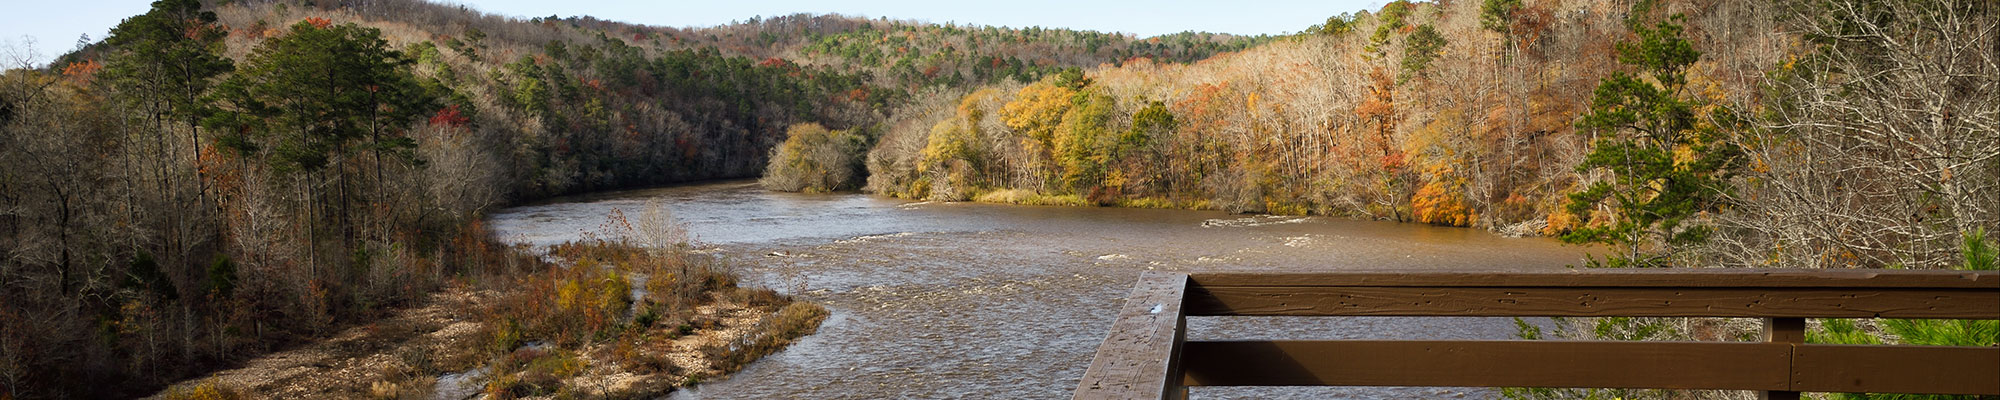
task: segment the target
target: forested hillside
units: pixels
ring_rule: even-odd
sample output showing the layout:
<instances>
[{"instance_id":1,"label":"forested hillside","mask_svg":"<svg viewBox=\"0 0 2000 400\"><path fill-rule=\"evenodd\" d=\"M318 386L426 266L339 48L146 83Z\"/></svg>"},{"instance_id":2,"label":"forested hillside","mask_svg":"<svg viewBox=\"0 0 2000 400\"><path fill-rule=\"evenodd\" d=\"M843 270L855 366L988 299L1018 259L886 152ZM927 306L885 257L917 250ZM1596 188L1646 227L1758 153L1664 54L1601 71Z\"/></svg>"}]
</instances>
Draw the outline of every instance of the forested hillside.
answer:
<instances>
[{"instance_id":1,"label":"forested hillside","mask_svg":"<svg viewBox=\"0 0 2000 400\"><path fill-rule=\"evenodd\" d=\"M1996 16L1991 2L1904 3L1865 1L1730 2L1726 1L1543 1L1487 0L1389 4L1376 11L1336 16L1295 36L1186 65L1135 61L1017 83L1005 82L923 99L892 115L885 134L865 157L867 190L908 198L1049 204L1211 208L1238 211L1329 215L1488 228L1515 234L1558 235L1571 242L1609 244L1617 251L1606 266L1956 266L1960 239L2000 224L2000 150ZM802 171L781 157L766 176ZM826 154L790 148L782 154Z\"/></svg>"},{"instance_id":2,"label":"forested hillside","mask_svg":"<svg viewBox=\"0 0 2000 400\"><path fill-rule=\"evenodd\" d=\"M1483 11L1479 2L1421 3L1396 2L1377 12L1338 16L1300 36L1189 65L1141 62L1020 84L985 87L928 113L897 116L924 121L899 125L870 156L871 188L904 196L969 199L994 189L1021 189L1049 195L1076 195L1091 203L1158 202L1246 211L1332 214L1456 225L1500 226L1545 219L1570 189L1590 177L1576 170L1590 140L1574 126L1599 80L1618 70L1613 45L1630 33L1626 19L1663 19L1667 13L1703 10L1686 22L1699 48L1736 47L1741 53L1706 61L1689 79L1711 96L1752 93L1764 69L1791 47L1768 20L1729 15L1750 11L1743 5L1667 3L1643 16L1609 2L1495 3L1512 9Z\"/></svg>"},{"instance_id":3,"label":"forested hillside","mask_svg":"<svg viewBox=\"0 0 2000 400\"><path fill-rule=\"evenodd\" d=\"M878 27L866 25L839 34L807 36L810 43L801 50L800 59L824 65L840 65L875 76L884 85L909 88L935 86L951 88L1008 81L1028 82L1068 67L1094 67L1100 64L1119 64L1138 59L1166 62L1192 62L1227 51L1236 51L1266 41L1269 37L1244 37L1188 32L1136 40L1126 36L1086 31L1034 28L1022 29L899 24Z\"/></svg>"},{"instance_id":4,"label":"forested hillside","mask_svg":"<svg viewBox=\"0 0 2000 400\"><path fill-rule=\"evenodd\" d=\"M841 129L874 127L915 94L971 84L1034 80L1056 71L1152 56L1188 61L1250 45L1260 39L1190 33L1142 40L1125 35L1038 28L967 27L836 16L792 15L708 28L647 27L583 17L508 18L424 1L163 1L118 25L107 39L62 56L43 69L11 64L0 80L0 250L0 398L122 397L151 393L162 384L381 317L386 310L421 301L445 286L498 285L521 279L565 279L525 253L496 244L478 220L499 205L570 193L756 175L789 126L807 121Z\"/></svg>"}]
</instances>

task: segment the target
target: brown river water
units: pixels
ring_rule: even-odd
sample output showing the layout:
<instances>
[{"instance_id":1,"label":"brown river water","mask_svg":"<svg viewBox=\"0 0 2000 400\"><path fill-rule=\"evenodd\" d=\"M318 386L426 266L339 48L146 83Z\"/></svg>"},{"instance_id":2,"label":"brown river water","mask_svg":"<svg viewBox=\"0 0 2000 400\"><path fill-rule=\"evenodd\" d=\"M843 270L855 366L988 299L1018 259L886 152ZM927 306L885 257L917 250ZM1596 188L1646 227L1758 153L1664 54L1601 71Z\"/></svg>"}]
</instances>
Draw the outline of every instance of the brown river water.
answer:
<instances>
[{"instance_id":1,"label":"brown river water","mask_svg":"<svg viewBox=\"0 0 2000 400\"><path fill-rule=\"evenodd\" d=\"M545 245L599 234L614 209L635 217L656 201L686 226L701 248L730 261L751 285L773 287L833 311L819 331L729 377L673 394L675 399L737 399L1068 398L1141 271L1310 271L1356 269L1465 270L1530 270L1562 268L1579 262L1584 250L1541 238L1503 238L1481 230L1318 217L1242 215L1213 211L1123 209L914 202L864 194L802 194L767 192L748 181L583 195L504 210L491 216L491 225L504 241ZM1516 332L1509 318L1259 317L1190 317L1188 339L1507 339ZM1480 388L1194 388L1191 398L1367 398L1494 398L1498 391Z\"/></svg>"}]
</instances>

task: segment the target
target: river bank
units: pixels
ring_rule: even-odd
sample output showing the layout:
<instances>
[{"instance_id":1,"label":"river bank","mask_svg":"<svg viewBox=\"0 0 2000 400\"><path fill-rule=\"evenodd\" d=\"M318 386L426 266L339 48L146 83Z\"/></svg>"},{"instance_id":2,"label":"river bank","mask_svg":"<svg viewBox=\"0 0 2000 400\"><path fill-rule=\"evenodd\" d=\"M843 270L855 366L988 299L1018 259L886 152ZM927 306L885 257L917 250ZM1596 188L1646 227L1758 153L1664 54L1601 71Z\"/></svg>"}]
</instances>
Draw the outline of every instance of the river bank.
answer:
<instances>
[{"instance_id":1,"label":"river bank","mask_svg":"<svg viewBox=\"0 0 2000 400\"><path fill-rule=\"evenodd\" d=\"M1197 199L1180 199L1156 196L1147 197L1124 196L1095 201L1077 194L1055 195L1024 189L995 189L971 193L956 200L931 200L937 201L1039 206L1139 208L1144 209L1171 209L1201 211L1232 211L1211 200ZM1411 220L1398 222L1464 227L1478 229L1509 237L1546 237L1560 234L1561 225L1551 230L1550 218L1534 218L1510 223L1466 218L1453 223ZM1324 207L1313 207L1302 204L1272 201L1267 203L1254 214L1301 217L1306 216L1325 216L1339 218L1386 220L1393 219L1353 214L1342 215L1330 214L1335 210ZM882 195L900 198L896 192ZM914 202L924 199L909 199Z\"/></svg>"},{"instance_id":2,"label":"river bank","mask_svg":"<svg viewBox=\"0 0 2000 400\"><path fill-rule=\"evenodd\" d=\"M234 368L177 384L154 397L168 399L259 398L325 398L432 399L565 397L622 398L655 397L729 374L815 330L826 314L824 309L768 290L739 287L733 270L710 257L688 252L685 247L643 249L621 241L569 242L540 248L517 247L511 251L534 251L562 265L496 282L464 282L450 286L416 306L390 312L385 317L303 346L254 358Z\"/></svg>"}]
</instances>

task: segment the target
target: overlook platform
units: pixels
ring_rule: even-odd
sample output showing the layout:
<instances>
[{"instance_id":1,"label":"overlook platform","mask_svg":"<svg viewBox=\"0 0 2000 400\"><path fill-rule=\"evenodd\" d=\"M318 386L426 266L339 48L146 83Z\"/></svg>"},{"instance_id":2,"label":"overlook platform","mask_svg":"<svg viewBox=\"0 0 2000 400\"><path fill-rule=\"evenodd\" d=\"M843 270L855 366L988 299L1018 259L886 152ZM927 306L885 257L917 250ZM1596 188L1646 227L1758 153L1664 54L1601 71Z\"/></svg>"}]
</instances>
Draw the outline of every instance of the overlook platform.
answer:
<instances>
[{"instance_id":1,"label":"overlook platform","mask_svg":"<svg viewBox=\"0 0 2000 400\"><path fill-rule=\"evenodd\" d=\"M1446 272L1368 271L1313 273L1143 273L1074 394L1074 399L1180 399L1194 386L1435 386L1753 390L1771 399L1797 399L1800 392L1850 392L2000 395L2000 347L1807 344L1805 339L1806 318L2000 319L2000 271L1705 269L1624 269L1539 272ZM1188 316L1326 316L1729 317L1764 319L1764 332L1761 342L1677 341L1448 340L1444 341L1348 340L1320 341L1262 340L1188 341L1185 321Z\"/></svg>"}]
</instances>

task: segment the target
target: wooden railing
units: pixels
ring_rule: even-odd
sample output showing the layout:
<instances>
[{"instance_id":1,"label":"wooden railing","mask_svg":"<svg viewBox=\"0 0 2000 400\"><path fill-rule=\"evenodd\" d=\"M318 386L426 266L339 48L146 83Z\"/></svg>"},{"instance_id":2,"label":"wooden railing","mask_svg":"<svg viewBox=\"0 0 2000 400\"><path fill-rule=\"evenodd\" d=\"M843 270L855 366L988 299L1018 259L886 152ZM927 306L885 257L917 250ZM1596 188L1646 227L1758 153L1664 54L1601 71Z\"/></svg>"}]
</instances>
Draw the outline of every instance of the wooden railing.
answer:
<instances>
[{"instance_id":1,"label":"wooden railing","mask_svg":"<svg viewBox=\"0 0 2000 400\"><path fill-rule=\"evenodd\" d=\"M1798 398L1799 392L1854 392L2000 395L2000 347L1962 347L1804 344L1806 318L2000 319L2000 271L1635 269L1490 273L1476 272L1180 273L1145 272L1124 305L1074 394L1075 399L1145 399L1184 398L1190 386L1436 386L1754 390L1769 398ZM1763 342L1661 342L1488 340L1186 341L1187 316L1335 316L1744 317L1765 319Z\"/></svg>"}]
</instances>

